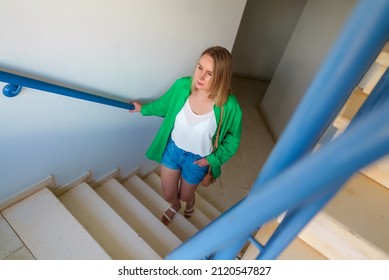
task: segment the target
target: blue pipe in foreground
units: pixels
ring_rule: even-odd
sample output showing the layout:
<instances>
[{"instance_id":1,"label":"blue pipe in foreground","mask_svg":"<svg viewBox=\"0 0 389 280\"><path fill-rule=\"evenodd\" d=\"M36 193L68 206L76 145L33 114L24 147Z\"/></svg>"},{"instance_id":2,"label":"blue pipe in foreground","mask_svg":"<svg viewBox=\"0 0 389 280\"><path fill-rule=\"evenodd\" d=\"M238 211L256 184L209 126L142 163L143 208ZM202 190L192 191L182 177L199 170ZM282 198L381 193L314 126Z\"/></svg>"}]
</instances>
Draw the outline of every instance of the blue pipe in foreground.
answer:
<instances>
[{"instance_id":1,"label":"blue pipe in foreground","mask_svg":"<svg viewBox=\"0 0 389 280\"><path fill-rule=\"evenodd\" d=\"M300 232L321 209L331 200L343 185L347 182L348 178L344 178L339 180L333 184L328 194L326 194L322 197L317 198L316 200L310 201L299 206L295 209L288 210L286 215L264 247L257 258L259 260L267 260L276 259L296 237Z\"/></svg>"},{"instance_id":2,"label":"blue pipe in foreground","mask_svg":"<svg viewBox=\"0 0 389 280\"><path fill-rule=\"evenodd\" d=\"M84 100L129 110L133 110L134 106L133 104L120 101L100 96L77 90L72 89L57 85L41 81L2 71L0 71L0 80L8 83L10 83L3 88L3 94L8 97L13 97L17 95L20 91L22 87L26 87L34 89L53 93Z\"/></svg>"},{"instance_id":3,"label":"blue pipe in foreground","mask_svg":"<svg viewBox=\"0 0 389 280\"><path fill-rule=\"evenodd\" d=\"M212 260L224 260L235 259L246 243L247 243L251 236L251 234L247 234L244 238L240 239L239 242L235 242L230 244L229 243L227 248L223 248L219 250L213 254Z\"/></svg>"},{"instance_id":4,"label":"blue pipe in foreground","mask_svg":"<svg viewBox=\"0 0 389 280\"><path fill-rule=\"evenodd\" d=\"M313 153L307 155L273 179L268 181L263 188L245 198L243 203L239 203L229 209L226 213L210 224L203 230L194 235L189 242L184 243L166 257L168 259L200 259L212 252L217 251L232 242L243 239L249 233L253 232L258 225L262 225L285 211L303 204L312 199L314 200L330 192L336 182L341 178L349 178L357 171L389 153L389 128L387 124L388 120L389 102L387 102L357 122L340 136ZM258 209L259 204L262 211L252 211ZM231 231L231 225L235 229Z\"/></svg>"},{"instance_id":5,"label":"blue pipe in foreground","mask_svg":"<svg viewBox=\"0 0 389 280\"><path fill-rule=\"evenodd\" d=\"M381 78L371 92L368 97L357 112L354 117L351 123L350 122L350 126L353 125L354 121L357 120L364 115L367 114L373 110L378 106L379 106L388 99L389 99L389 94L385 94L385 92L389 87L389 71L387 68Z\"/></svg>"},{"instance_id":6,"label":"blue pipe in foreground","mask_svg":"<svg viewBox=\"0 0 389 280\"><path fill-rule=\"evenodd\" d=\"M311 219L317 213L329 202L336 193L346 182L347 178L341 179L333 186L333 192L316 202L310 202L310 205L305 205L291 211L288 211L287 215L268 242L258 258L259 259L271 259L275 258L280 254ZM370 113L379 106L388 102L389 96L389 72L387 69L384 74L355 116L351 121L349 127L352 127L360 119Z\"/></svg>"}]
</instances>

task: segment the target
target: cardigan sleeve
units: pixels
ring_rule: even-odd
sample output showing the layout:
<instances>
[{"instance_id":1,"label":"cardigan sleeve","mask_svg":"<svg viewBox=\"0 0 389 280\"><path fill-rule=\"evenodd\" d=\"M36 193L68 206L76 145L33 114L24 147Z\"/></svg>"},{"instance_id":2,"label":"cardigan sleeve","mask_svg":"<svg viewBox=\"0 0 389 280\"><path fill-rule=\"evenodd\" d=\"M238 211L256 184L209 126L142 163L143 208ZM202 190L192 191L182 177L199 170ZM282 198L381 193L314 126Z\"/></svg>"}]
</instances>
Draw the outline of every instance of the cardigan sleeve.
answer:
<instances>
[{"instance_id":1,"label":"cardigan sleeve","mask_svg":"<svg viewBox=\"0 0 389 280\"><path fill-rule=\"evenodd\" d=\"M167 92L158 99L152 102L142 105L141 110L141 114L144 116L156 116L165 117L168 112L170 104L176 89L177 85L177 80L170 88Z\"/></svg>"},{"instance_id":2,"label":"cardigan sleeve","mask_svg":"<svg viewBox=\"0 0 389 280\"><path fill-rule=\"evenodd\" d=\"M190 93L191 77L184 77L177 80L167 92L161 97L155 101L144 105L142 105L141 114L147 116L159 116L164 118L161 125L149 148L146 153L147 158L160 162L169 137L174 125L176 115L178 114Z\"/></svg>"}]
</instances>

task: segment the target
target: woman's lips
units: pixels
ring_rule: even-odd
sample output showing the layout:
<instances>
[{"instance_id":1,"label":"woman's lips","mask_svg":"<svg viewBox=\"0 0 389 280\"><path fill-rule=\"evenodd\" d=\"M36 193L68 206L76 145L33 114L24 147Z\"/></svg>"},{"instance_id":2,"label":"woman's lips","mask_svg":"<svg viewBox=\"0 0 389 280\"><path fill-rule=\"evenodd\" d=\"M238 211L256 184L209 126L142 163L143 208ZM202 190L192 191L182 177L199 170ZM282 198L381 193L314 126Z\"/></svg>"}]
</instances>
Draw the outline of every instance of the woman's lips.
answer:
<instances>
[{"instance_id":1,"label":"woman's lips","mask_svg":"<svg viewBox=\"0 0 389 280\"><path fill-rule=\"evenodd\" d=\"M203 86L204 84L198 81L196 82L198 86Z\"/></svg>"}]
</instances>

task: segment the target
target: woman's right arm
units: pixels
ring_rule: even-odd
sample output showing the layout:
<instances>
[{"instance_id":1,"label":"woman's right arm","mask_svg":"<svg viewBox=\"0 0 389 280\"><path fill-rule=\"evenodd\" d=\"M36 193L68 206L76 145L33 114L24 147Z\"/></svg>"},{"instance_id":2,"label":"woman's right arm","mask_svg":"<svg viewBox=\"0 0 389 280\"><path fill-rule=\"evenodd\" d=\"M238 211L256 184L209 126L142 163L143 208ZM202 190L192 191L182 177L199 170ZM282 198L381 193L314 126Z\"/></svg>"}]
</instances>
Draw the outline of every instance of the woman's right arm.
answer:
<instances>
[{"instance_id":1,"label":"woman's right arm","mask_svg":"<svg viewBox=\"0 0 389 280\"><path fill-rule=\"evenodd\" d=\"M165 117L168 111L172 101L176 92L177 81L176 81L165 94L164 94L156 100L146 104L143 104L140 111L142 115L147 116L154 116Z\"/></svg>"},{"instance_id":2,"label":"woman's right arm","mask_svg":"<svg viewBox=\"0 0 389 280\"><path fill-rule=\"evenodd\" d=\"M171 104L175 98L175 94L177 94L177 88L183 87L186 89L186 85L188 82L190 87L190 81L188 77L184 77L175 81L171 87L161 97L156 100L149 103L143 104L143 105L137 102L132 102L136 108L129 112L139 112L145 116L152 116L150 115L156 116L165 117L168 111Z\"/></svg>"}]
</instances>

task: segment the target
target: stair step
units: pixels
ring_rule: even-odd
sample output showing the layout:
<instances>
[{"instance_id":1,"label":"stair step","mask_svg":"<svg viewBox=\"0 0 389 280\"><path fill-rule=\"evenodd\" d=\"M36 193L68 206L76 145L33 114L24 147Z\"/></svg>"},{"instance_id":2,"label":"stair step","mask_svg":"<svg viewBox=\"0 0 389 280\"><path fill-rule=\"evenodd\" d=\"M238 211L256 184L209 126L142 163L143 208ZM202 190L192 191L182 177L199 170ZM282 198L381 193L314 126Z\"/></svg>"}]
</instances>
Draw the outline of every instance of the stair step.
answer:
<instances>
[{"instance_id":1,"label":"stair step","mask_svg":"<svg viewBox=\"0 0 389 280\"><path fill-rule=\"evenodd\" d=\"M36 259L47 260L76 260L87 259L91 260L104 259L112 259L69 212L59 200L46 188L37 192L2 211L3 215L29 249Z\"/></svg>"},{"instance_id":2,"label":"stair step","mask_svg":"<svg viewBox=\"0 0 389 280\"><path fill-rule=\"evenodd\" d=\"M364 78L365 79L369 76L369 83L367 83L363 89L356 87L334 121L333 126L338 130L335 136L336 136L344 132L365 101L366 101L369 95L388 67L389 59L388 51L389 43L386 44L379 56L378 63L374 64L376 66L370 69L374 69L373 73ZM362 173L386 187L389 188L389 156L387 156L382 159L360 171Z\"/></svg>"},{"instance_id":3,"label":"stair step","mask_svg":"<svg viewBox=\"0 0 389 280\"><path fill-rule=\"evenodd\" d=\"M343 107L333 124L335 127L341 131L344 131L347 127L364 102L365 102L368 96L369 95L364 92L363 92L361 88L356 87Z\"/></svg>"},{"instance_id":4,"label":"stair step","mask_svg":"<svg viewBox=\"0 0 389 280\"><path fill-rule=\"evenodd\" d=\"M283 252L278 256L277 260L323 260L327 259L326 257L309 245L299 238L295 238ZM262 244L266 244L269 239L280 223L274 220L266 224L259 230L254 238ZM256 258L259 254L259 250L254 245L250 244L241 259L244 260L252 260Z\"/></svg>"},{"instance_id":5,"label":"stair step","mask_svg":"<svg viewBox=\"0 0 389 280\"><path fill-rule=\"evenodd\" d=\"M188 219L191 223L199 229L203 228L210 223L213 219L205 214L203 211L204 210L209 214L214 212L211 211L217 211L213 206L203 199L200 195L196 193L195 211L192 217ZM149 185L162 197L162 190L160 177L156 173L152 173L143 180ZM219 213L215 213L216 217L221 214ZM181 210L182 214L184 211L184 206Z\"/></svg>"},{"instance_id":6,"label":"stair step","mask_svg":"<svg viewBox=\"0 0 389 280\"><path fill-rule=\"evenodd\" d=\"M324 255L329 259L338 260L352 260L375 259L388 259L388 256L384 252L356 234L325 213L319 213L305 228L299 235L299 237L311 246Z\"/></svg>"},{"instance_id":7,"label":"stair step","mask_svg":"<svg viewBox=\"0 0 389 280\"><path fill-rule=\"evenodd\" d=\"M361 170L361 174L362 173L373 180L380 184L388 189L389 189L389 156L385 156L385 157L381 159L373 164Z\"/></svg>"},{"instance_id":8,"label":"stair step","mask_svg":"<svg viewBox=\"0 0 389 280\"><path fill-rule=\"evenodd\" d=\"M163 214L170 206L166 201L147 184L136 175L134 175L122 184L125 188L137 198L144 206L148 208L151 213L158 219L162 219L161 218ZM188 239L196 233L199 230L194 226L186 219L179 213L177 213L171 223L169 223L167 227L181 240L184 241Z\"/></svg>"},{"instance_id":9,"label":"stair step","mask_svg":"<svg viewBox=\"0 0 389 280\"><path fill-rule=\"evenodd\" d=\"M87 183L83 183L61 195L59 198L62 202L69 210L113 259L133 259L131 260L148 259L154 260L162 258L114 211Z\"/></svg>"},{"instance_id":10,"label":"stair step","mask_svg":"<svg viewBox=\"0 0 389 280\"><path fill-rule=\"evenodd\" d=\"M386 188L361 173L356 173L345 185L333 199L329 202L325 208L312 219L298 235L299 238L314 248L329 259L344 259L349 260L374 259L378 260L385 259L389 259L389 245L387 241L389 237L389 205L386 203L389 199L389 193ZM281 221L284 215L281 215L277 220Z\"/></svg>"},{"instance_id":11,"label":"stair step","mask_svg":"<svg viewBox=\"0 0 389 280\"><path fill-rule=\"evenodd\" d=\"M376 60L376 62L387 67L389 67L389 42L386 42L386 43L383 48Z\"/></svg>"},{"instance_id":12,"label":"stair step","mask_svg":"<svg viewBox=\"0 0 389 280\"><path fill-rule=\"evenodd\" d=\"M388 189L360 173L356 173L345 185L342 189L329 203L322 211L334 221L331 222L321 219L322 229L326 228L329 229L328 224L338 224L345 228L339 232L335 230L334 234L341 236L346 233L347 239L356 244L350 243L356 252L350 255L343 248L336 245L338 250L342 250L339 254L347 253L344 257L348 259L353 258L359 259L363 258L372 259L389 259L389 195ZM335 229L340 228L338 225ZM338 257L330 257L331 259Z\"/></svg>"},{"instance_id":13,"label":"stair step","mask_svg":"<svg viewBox=\"0 0 389 280\"><path fill-rule=\"evenodd\" d=\"M173 234L170 230L145 207L129 192L115 179L111 179L94 189L111 207L161 256L164 257L170 252L182 243L180 239Z\"/></svg>"}]
</instances>

